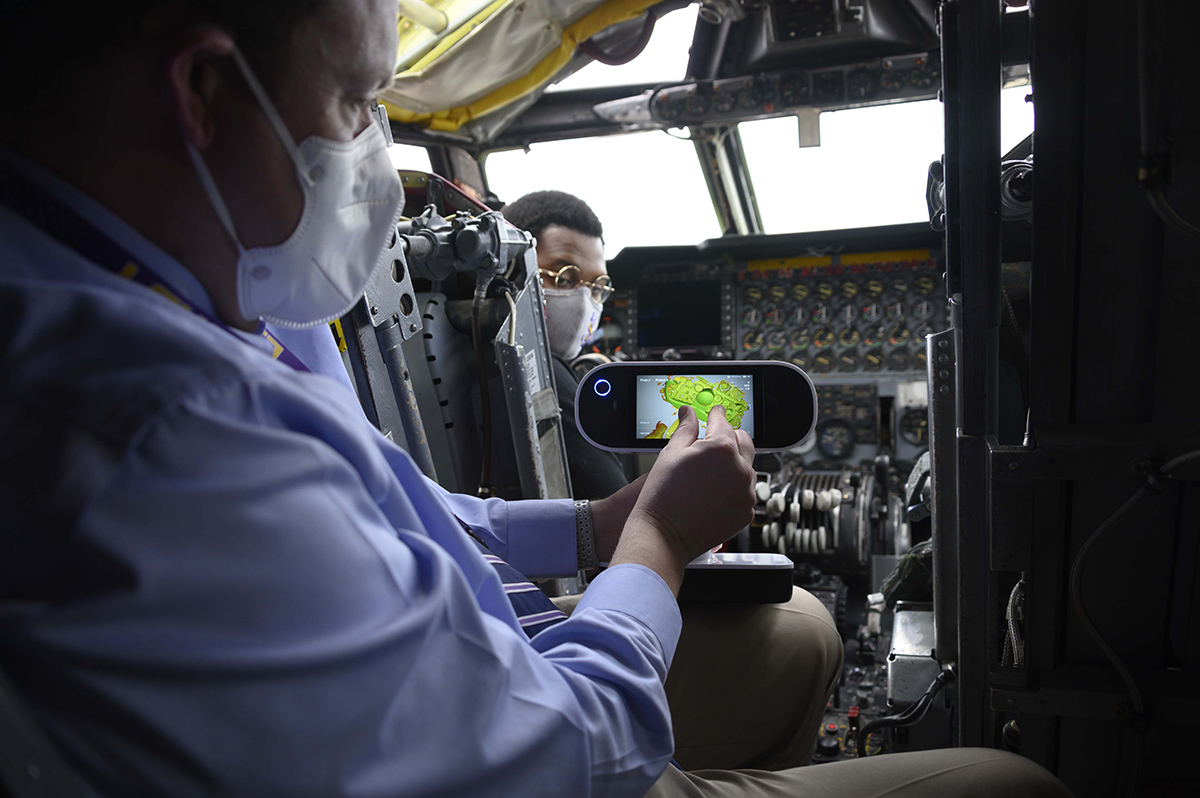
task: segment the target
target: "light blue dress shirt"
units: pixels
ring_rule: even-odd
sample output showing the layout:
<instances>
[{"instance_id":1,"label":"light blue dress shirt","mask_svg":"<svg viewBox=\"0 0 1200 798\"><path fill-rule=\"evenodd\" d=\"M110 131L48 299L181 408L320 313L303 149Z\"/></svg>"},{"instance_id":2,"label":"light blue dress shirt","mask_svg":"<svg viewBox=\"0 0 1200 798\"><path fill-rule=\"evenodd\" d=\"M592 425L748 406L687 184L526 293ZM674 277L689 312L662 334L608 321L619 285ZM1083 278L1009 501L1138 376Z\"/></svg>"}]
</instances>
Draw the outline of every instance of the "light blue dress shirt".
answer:
<instances>
[{"instance_id":1,"label":"light blue dress shirt","mask_svg":"<svg viewBox=\"0 0 1200 798\"><path fill-rule=\"evenodd\" d=\"M0 495L8 526L0 530L0 657L91 790L105 795L520 796L641 795L664 769L673 749L663 682L681 628L678 607L664 581L645 567L627 564L611 568L593 582L571 618L528 641L495 574L453 518L460 515L503 557L531 576L568 574L574 568L552 541L573 540L571 502L507 502L450 495L428 482L405 454L366 423L352 395L329 378L297 372L273 360L262 336L226 331L139 285L109 274L0 206L0 337L4 365L0 399L0 447L5 463ZM198 305L207 301L199 284L177 263L100 205L27 163L8 156Z\"/></svg>"}]
</instances>

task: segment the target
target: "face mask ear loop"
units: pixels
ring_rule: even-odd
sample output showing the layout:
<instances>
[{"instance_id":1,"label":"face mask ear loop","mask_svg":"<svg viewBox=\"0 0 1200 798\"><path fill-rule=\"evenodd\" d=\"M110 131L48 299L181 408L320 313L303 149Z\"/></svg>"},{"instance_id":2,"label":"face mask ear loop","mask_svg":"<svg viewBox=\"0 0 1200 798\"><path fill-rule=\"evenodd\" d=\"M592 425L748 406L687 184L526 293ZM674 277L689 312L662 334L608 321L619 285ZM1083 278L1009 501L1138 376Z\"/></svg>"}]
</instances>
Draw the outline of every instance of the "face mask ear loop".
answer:
<instances>
[{"instance_id":1,"label":"face mask ear loop","mask_svg":"<svg viewBox=\"0 0 1200 798\"><path fill-rule=\"evenodd\" d=\"M238 250L239 257L244 256L245 251L238 237L231 217L213 178L202 157L192 144L185 139L184 143L188 153L195 167L198 176L204 189L208 196L216 214Z\"/></svg>"},{"instance_id":2,"label":"face mask ear loop","mask_svg":"<svg viewBox=\"0 0 1200 798\"><path fill-rule=\"evenodd\" d=\"M313 186L314 180L308 172L307 165L292 136L280 117L274 105L255 75L249 64L238 48L234 46L232 56L249 88L259 103L261 108L295 166L299 179L308 186Z\"/></svg>"}]
</instances>

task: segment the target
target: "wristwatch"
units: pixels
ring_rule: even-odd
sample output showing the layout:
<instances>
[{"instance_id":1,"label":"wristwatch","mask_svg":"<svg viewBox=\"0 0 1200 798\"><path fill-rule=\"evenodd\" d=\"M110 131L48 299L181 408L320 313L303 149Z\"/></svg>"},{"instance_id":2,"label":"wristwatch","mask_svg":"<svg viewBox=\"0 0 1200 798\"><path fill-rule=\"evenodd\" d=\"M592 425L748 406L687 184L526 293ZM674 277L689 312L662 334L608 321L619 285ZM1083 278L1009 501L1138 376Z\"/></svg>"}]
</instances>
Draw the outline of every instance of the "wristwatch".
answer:
<instances>
[{"instance_id":1,"label":"wristwatch","mask_svg":"<svg viewBox=\"0 0 1200 798\"><path fill-rule=\"evenodd\" d=\"M598 558L595 547L593 519L589 500L576 500L575 504L577 551L577 566L579 570L587 570L595 567L598 563Z\"/></svg>"}]
</instances>

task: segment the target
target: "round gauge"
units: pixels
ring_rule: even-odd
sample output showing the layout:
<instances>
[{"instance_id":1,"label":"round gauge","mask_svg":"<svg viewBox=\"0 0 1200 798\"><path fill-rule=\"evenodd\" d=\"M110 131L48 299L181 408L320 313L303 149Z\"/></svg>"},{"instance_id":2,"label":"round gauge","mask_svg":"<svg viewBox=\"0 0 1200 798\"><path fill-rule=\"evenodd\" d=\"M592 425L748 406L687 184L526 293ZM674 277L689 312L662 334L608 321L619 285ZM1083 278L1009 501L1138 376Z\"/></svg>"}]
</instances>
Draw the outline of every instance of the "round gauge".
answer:
<instances>
[{"instance_id":1,"label":"round gauge","mask_svg":"<svg viewBox=\"0 0 1200 798\"><path fill-rule=\"evenodd\" d=\"M802 302L808 298L811 293L807 284L800 283L792 286L791 291L792 299L797 302Z\"/></svg>"},{"instance_id":2,"label":"round gauge","mask_svg":"<svg viewBox=\"0 0 1200 798\"><path fill-rule=\"evenodd\" d=\"M720 113L729 113L736 107L736 95L728 91L718 91L714 93L713 102L713 109Z\"/></svg>"},{"instance_id":3,"label":"round gauge","mask_svg":"<svg viewBox=\"0 0 1200 798\"><path fill-rule=\"evenodd\" d=\"M864 321L870 323L875 323L881 320L883 316L883 311L879 303L875 302L869 302L861 306L861 316Z\"/></svg>"},{"instance_id":4,"label":"round gauge","mask_svg":"<svg viewBox=\"0 0 1200 798\"><path fill-rule=\"evenodd\" d=\"M783 301L787 295L787 286L780 284L771 284L767 290L768 297L774 301L779 302Z\"/></svg>"},{"instance_id":5,"label":"round gauge","mask_svg":"<svg viewBox=\"0 0 1200 798\"><path fill-rule=\"evenodd\" d=\"M883 327L878 325L871 327L864 331L863 338L863 343L869 348L873 348L881 346L886 337L886 334Z\"/></svg>"},{"instance_id":6,"label":"round gauge","mask_svg":"<svg viewBox=\"0 0 1200 798\"><path fill-rule=\"evenodd\" d=\"M893 301L886 304L884 310L885 316L888 320L895 321L903 319L905 315L905 304L899 301Z\"/></svg>"},{"instance_id":7,"label":"round gauge","mask_svg":"<svg viewBox=\"0 0 1200 798\"><path fill-rule=\"evenodd\" d=\"M838 367L840 371L850 372L858 369L860 361L857 355L853 351L848 351L840 354L838 358Z\"/></svg>"},{"instance_id":8,"label":"round gauge","mask_svg":"<svg viewBox=\"0 0 1200 798\"><path fill-rule=\"evenodd\" d=\"M807 73L795 71L784 73L780 79L780 92L783 103L790 105L798 105L806 103L810 97L810 90Z\"/></svg>"},{"instance_id":9,"label":"round gauge","mask_svg":"<svg viewBox=\"0 0 1200 798\"><path fill-rule=\"evenodd\" d=\"M826 300L832 297L834 292L834 287L832 283L824 281L821 281L815 287L815 293L819 299Z\"/></svg>"},{"instance_id":10,"label":"round gauge","mask_svg":"<svg viewBox=\"0 0 1200 798\"><path fill-rule=\"evenodd\" d=\"M932 334L932 330L930 326L926 324L917 324L912 327L912 341L923 346L928 335Z\"/></svg>"},{"instance_id":11,"label":"round gauge","mask_svg":"<svg viewBox=\"0 0 1200 798\"><path fill-rule=\"evenodd\" d=\"M867 69L859 69L851 72L847 77L847 93L850 100L865 100L877 96L879 85L879 76L875 71Z\"/></svg>"},{"instance_id":12,"label":"round gauge","mask_svg":"<svg viewBox=\"0 0 1200 798\"><path fill-rule=\"evenodd\" d=\"M921 276L916 279L914 283L914 288L915 292L923 296L931 295L936 287L936 283L933 277L929 276Z\"/></svg>"},{"instance_id":13,"label":"round gauge","mask_svg":"<svg viewBox=\"0 0 1200 798\"><path fill-rule=\"evenodd\" d=\"M909 286L908 280L900 276L892 279L890 284L892 292L898 296L902 296L908 292Z\"/></svg>"},{"instance_id":14,"label":"round gauge","mask_svg":"<svg viewBox=\"0 0 1200 798\"><path fill-rule=\"evenodd\" d=\"M934 62L925 61L920 63L909 72L909 79L912 86L919 89L928 89L936 85L940 78L940 69Z\"/></svg>"},{"instance_id":15,"label":"round gauge","mask_svg":"<svg viewBox=\"0 0 1200 798\"><path fill-rule=\"evenodd\" d=\"M854 304L846 304L839 308L835 314L835 320L842 325L849 325L856 322L858 314L858 310Z\"/></svg>"},{"instance_id":16,"label":"round gauge","mask_svg":"<svg viewBox=\"0 0 1200 798\"><path fill-rule=\"evenodd\" d=\"M924 408L910 408L902 416L900 422L900 434L902 439L915 446L923 447L928 445L928 411Z\"/></svg>"},{"instance_id":17,"label":"round gauge","mask_svg":"<svg viewBox=\"0 0 1200 798\"><path fill-rule=\"evenodd\" d=\"M756 303L762 300L763 296L763 291L761 287L756 285L749 285L744 289L743 296L746 302Z\"/></svg>"},{"instance_id":18,"label":"round gauge","mask_svg":"<svg viewBox=\"0 0 1200 798\"><path fill-rule=\"evenodd\" d=\"M810 362L808 358L800 355L793 355L790 359L791 363L804 371L808 371L810 367Z\"/></svg>"},{"instance_id":19,"label":"round gauge","mask_svg":"<svg viewBox=\"0 0 1200 798\"><path fill-rule=\"evenodd\" d=\"M827 457L840 460L849 457L853 452L856 440L856 436L853 427L844 420L835 418L825 420L819 424L816 431L817 445L821 452Z\"/></svg>"},{"instance_id":20,"label":"round gauge","mask_svg":"<svg viewBox=\"0 0 1200 798\"><path fill-rule=\"evenodd\" d=\"M828 305L818 302L813 305L811 311L811 319L818 324L826 324L830 322L833 316L832 311Z\"/></svg>"},{"instance_id":21,"label":"round gauge","mask_svg":"<svg viewBox=\"0 0 1200 798\"><path fill-rule=\"evenodd\" d=\"M911 309L911 313L914 318L923 321L930 319L933 316L934 308L932 301L925 299L914 303Z\"/></svg>"},{"instance_id":22,"label":"round gauge","mask_svg":"<svg viewBox=\"0 0 1200 798\"><path fill-rule=\"evenodd\" d=\"M925 371L927 368L927 355L926 351L922 349L915 352L913 356L913 368L918 370Z\"/></svg>"},{"instance_id":23,"label":"round gauge","mask_svg":"<svg viewBox=\"0 0 1200 798\"><path fill-rule=\"evenodd\" d=\"M854 327L847 327L840 330L838 337L838 342L840 346L850 348L856 347L860 341L860 333Z\"/></svg>"},{"instance_id":24,"label":"round gauge","mask_svg":"<svg viewBox=\"0 0 1200 798\"><path fill-rule=\"evenodd\" d=\"M901 371L908 370L911 366L911 359L909 353L905 350L901 349L897 349L888 354L887 359L889 369L896 371Z\"/></svg>"},{"instance_id":25,"label":"round gauge","mask_svg":"<svg viewBox=\"0 0 1200 798\"><path fill-rule=\"evenodd\" d=\"M790 324L799 325L807 324L808 318L808 310L803 306L795 306L788 312L787 319Z\"/></svg>"},{"instance_id":26,"label":"round gauge","mask_svg":"<svg viewBox=\"0 0 1200 798\"><path fill-rule=\"evenodd\" d=\"M864 285L863 293L868 297L872 299L876 299L883 293L884 289L882 281L877 279L869 279Z\"/></svg>"},{"instance_id":27,"label":"round gauge","mask_svg":"<svg viewBox=\"0 0 1200 798\"><path fill-rule=\"evenodd\" d=\"M867 371L880 371L884 363L884 356L882 352L878 350L870 350L864 355L863 362L863 368Z\"/></svg>"},{"instance_id":28,"label":"round gauge","mask_svg":"<svg viewBox=\"0 0 1200 798\"><path fill-rule=\"evenodd\" d=\"M792 333L790 341L792 348L796 350L806 350L812 343L808 330L798 330Z\"/></svg>"},{"instance_id":29,"label":"round gauge","mask_svg":"<svg viewBox=\"0 0 1200 798\"><path fill-rule=\"evenodd\" d=\"M694 116L702 116L708 112L709 108L709 100L704 94L696 93L689 97L684 104L684 109L687 114Z\"/></svg>"},{"instance_id":30,"label":"round gauge","mask_svg":"<svg viewBox=\"0 0 1200 798\"><path fill-rule=\"evenodd\" d=\"M813 360L812 370L816 373L828 373L832 371L834 366L834 359L832 354L826 353L816 355Z\"/></svg>"},{"instance_id":31,"label":"round gauge","mask_svg":"<svg viewBox=\"0 0 1200 798\"><path fill-rule=\"evenodd\" d=\"M769 305L764 310L765 321L768 325L779 326L783 324L784 320L784 312L778 305Z\"/></svg>"},{"instance_id":32,"label":"round gauge","mask_svg":"<svg viewBox=\"0 0 1200 798\"><path fill-rule=\"evenodd\" d=\"M755 327L759 325L763 322L764 315L762 310L754 307L749 307L744 310L741 319L743 326L750 327Z\"/></svg>"},{"instance_id":33,"label":"round gauge","mask_svg":"<svg viewBox=\"0 0 1200 798\"><path fill-rule=\"evenodd\" d=\"M769 351L778 351L783 349L786 345L788 341L787 334L781 330L775 330L768 333L765 338L765 342Z\"/></svg>"},{"instance_id":34,"label":"round gauge","mask_svg":"<svg viewBox=\"0 0 1200 798\"><path fill-rule=\"evenodd\" d=\"M859 293L859 287L856 282L849 280L842 283L839 287L838 291L840 296L845 299L853 299Z\"/></svg>"},{"instance_id":35,"label":"round gauge","mask_svg":"<svg viewBox=\"0 0 1200 798\"><path fill-rule=\"evenodd\" d=\"M761 104L763 99L761 91L756 87L752 88L746 88L739 90L737 96L739 105L742 109L751 110L756 108Z\"/></svg>"},{"instance_id":36,"label":"round gauge","mask_svg":"<svg viewBox=\"0 0 1200 798\"><path fill-rule=\"evenodd\" d=\"M751 352L761 349L763 342L763 334L757 330L751 330L744 335L742 341L742 347L744 351Z\"/></svg>"},{"instance_id":37,"label":"round gauge","mask_svg":"<svg viewBox=\"0 0 1200 798\"><path fill-rule=\"evenodd\" d=\"M888 342L894 346L902 346L908 344L911 339L911 333L909 329L901 325L894 325L888 333Z\"/></svg>"},{"instance_id":38,"label":"round gauge","mask_svg":"<svg viewBox=\"0 0 1200 798\"><path fill-rule=\"evenodd\" d=\"M654 97L652 108L655 115L664 120L669 121L673 121L678 119L682 115L684 106L679 100L666 94L660 94Z\"/></svg>"},{"instance_id":39,"label":"round gauge","mask_svg":"<svg viewBox=\"0 0 1200 798\"><path fill-rule=\"evenodd\" d=\"M883 72L880 77L880 86L886 92L892 93L897 92L904 88L908 82L908 76L905 72L888 70Z\"/></svg>"},{"instance_id":40,"label":"round gauge","mask_svg":"<svg viewBox=\"0 0 1200 798\"><path fill-rule=\"evenodd\" d=\"M812 336L814 349L826 349L832 345L835 339L834 333L828 328L822 327L817 330Z\"/></svg>"}]
</instances>

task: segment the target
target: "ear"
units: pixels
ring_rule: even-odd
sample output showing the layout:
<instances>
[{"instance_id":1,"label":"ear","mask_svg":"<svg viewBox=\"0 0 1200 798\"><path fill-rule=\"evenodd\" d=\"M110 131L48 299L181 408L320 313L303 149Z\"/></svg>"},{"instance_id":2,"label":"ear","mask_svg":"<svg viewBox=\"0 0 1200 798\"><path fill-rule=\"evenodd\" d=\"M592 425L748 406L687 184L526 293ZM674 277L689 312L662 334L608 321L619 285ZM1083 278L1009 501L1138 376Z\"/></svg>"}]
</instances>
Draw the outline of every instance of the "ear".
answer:
<instances>
[{"instance_id":1,"label":"ear","mask_svg":"<svg viewBox=\"0 0 1200 798\"><path fill-rule=\"evenodd\" d=\"M216 59L230 56L234 48L234 40L228 32L212 25L195 28L169 55L167 61L167 80L177 122L189 142L201 152L213 142L214 126L211 104L225 78L217 67Z\"/></svg>"}]
</instances>

